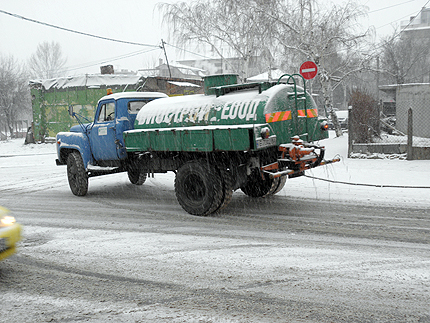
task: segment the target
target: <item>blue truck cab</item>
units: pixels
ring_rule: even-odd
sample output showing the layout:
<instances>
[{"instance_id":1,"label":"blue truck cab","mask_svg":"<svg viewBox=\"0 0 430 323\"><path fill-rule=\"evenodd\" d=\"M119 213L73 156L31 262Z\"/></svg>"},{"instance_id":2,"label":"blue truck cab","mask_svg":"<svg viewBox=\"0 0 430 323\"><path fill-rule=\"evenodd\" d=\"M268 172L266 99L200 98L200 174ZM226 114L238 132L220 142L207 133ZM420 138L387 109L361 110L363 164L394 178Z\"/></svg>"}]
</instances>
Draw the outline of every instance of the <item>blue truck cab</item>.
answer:
<instances>
[{"instance_id":1,"label":"blue truck cab","mask_svg":"<svg viewBox=\"0 0 430 323\"><path fill-rule=\"evenodd\" d=\"M69 184L73 194L80 196L86 195L88 188L88 178L90 177L127 171L131 182L135 184L142 184L146 178L146 174L140 174L138 167L128 160L123 137L123 132L134 128L134 124L138 111L147 103L155 99L167 97L165 93L155 92L124 92L120 93L109 94L101 98L98 102L94 122L83 123L79 114L73 111L73 107L69 107L69 114L77 118L80 124L72 127L69 132L59 132L56 137L57 147L57 165L67 165L67 172Z\"/></svg>"}]
</instances>

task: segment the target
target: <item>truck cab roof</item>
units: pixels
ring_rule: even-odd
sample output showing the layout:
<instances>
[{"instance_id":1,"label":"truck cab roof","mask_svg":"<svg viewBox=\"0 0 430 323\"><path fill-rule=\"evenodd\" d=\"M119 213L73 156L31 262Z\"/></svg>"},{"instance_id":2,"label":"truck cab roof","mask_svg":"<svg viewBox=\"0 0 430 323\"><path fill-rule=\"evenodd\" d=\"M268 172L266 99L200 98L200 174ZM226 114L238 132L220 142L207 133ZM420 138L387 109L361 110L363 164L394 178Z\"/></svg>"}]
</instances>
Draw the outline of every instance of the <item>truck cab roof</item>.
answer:
<instances>
[{"instance_id":1,"label":"truck cab roof","mask_svg":"<svg viewBox=\"0 0 430 323\"><path fill-rule=\"evenodd\" d=\"M119 100L117 99L128 98L134 98L138 99L143 98L159 98L168 97L165 93L159 92L122 92L118 93L115 93L107 95L103 97L99 100L99 102L103 100L110 99Z\"/></svg>"}]
</instances>

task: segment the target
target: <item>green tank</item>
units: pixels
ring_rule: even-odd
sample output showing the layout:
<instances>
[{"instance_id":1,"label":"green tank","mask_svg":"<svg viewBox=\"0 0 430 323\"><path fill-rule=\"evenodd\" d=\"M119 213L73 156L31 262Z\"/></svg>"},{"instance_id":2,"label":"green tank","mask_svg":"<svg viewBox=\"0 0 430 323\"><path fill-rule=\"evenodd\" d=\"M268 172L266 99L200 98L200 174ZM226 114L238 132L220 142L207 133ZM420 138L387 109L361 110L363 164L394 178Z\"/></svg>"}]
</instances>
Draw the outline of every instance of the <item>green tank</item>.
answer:
<instances>
[{"instance_id":1,"label":"green tank","mask_svg":"<svg viewBox=\"0 0 430 323\"><path fill-rule=\"evenodd\" d=\"M235 81L235 76L209 76L205 80L205 86L209 83L212 87L205 87L205 94L166 98L152 101L142 108L139 112L136 119L134 129L126 135L126 143L128 151L150 150L157 151L161 150L178 151L208 151L223 150L227 151L256 150L291 142L291 137L297 135L302 139L309 142L327 138L328 134L324 126L326 122L325 118L319 118L317 106L311 96L301 87L291 84L261 83L218 85L227 81ZM261 131L269 128L268 139L261 135Z\"/></svg>"}]
</instances>

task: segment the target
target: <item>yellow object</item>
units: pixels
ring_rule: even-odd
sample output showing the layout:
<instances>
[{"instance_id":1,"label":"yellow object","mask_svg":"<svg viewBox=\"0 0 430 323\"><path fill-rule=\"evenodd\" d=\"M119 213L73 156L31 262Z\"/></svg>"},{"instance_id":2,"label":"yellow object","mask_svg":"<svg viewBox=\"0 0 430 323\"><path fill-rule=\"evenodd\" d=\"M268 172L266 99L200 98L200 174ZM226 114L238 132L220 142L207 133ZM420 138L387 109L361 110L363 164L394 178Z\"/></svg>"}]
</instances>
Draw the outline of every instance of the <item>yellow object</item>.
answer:
<instances>
[{"instance_id":1,"label":"yellow object","mask_svg":"<svg viewBox=\"0 0 430 323\"><path fill-rule=\"evenodd\" d=\"M21 234L22 228L20 224L16 223L15 218L7 215L9 211L7 209L0 207L0 260L4 259L10 256L16 252L16 244L21 238Z\"/></svg>"}]
</instances>

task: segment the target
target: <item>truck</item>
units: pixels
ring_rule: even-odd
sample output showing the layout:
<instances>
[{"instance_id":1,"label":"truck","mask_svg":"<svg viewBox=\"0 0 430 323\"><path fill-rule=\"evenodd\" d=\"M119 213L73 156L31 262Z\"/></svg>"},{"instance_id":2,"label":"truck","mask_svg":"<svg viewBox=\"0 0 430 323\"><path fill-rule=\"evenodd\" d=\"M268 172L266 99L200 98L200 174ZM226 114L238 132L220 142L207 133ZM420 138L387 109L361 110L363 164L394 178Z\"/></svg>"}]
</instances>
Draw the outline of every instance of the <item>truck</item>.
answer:
<instances>
[{"instance_id":1,"label":"truck","mask_svg":"<svg viewBox=\"0 0 430 323\"><path fill-rule=\"evenodd\" d=\"M94 121L73 126L69 132L57 133L57 165L67 165L68 182L72 193L78 196L86 195L88 191L88 181L90 177L127 171L130 182L141 186L148 177L158 173L175 172L174 186L176 198L183 209L190 214L202 216L219 212L228 205L235 190L239 189L245 194L253 198L264 197L276 194L284 187L287 179L304 175L306 170L338 161L339 159L324 160L325 147L314 143L328 137L327 118L318 116L318 109L303 80L303 86L298 85L301 75L284 75L276 82L261 82L238 84L236 74L208 76L204 78L204 94L171 97L155 92L133 92L109 94L99 99ZM70 106L69 113L79 119L79 115Z\"/></svg>"}]
</instances>

